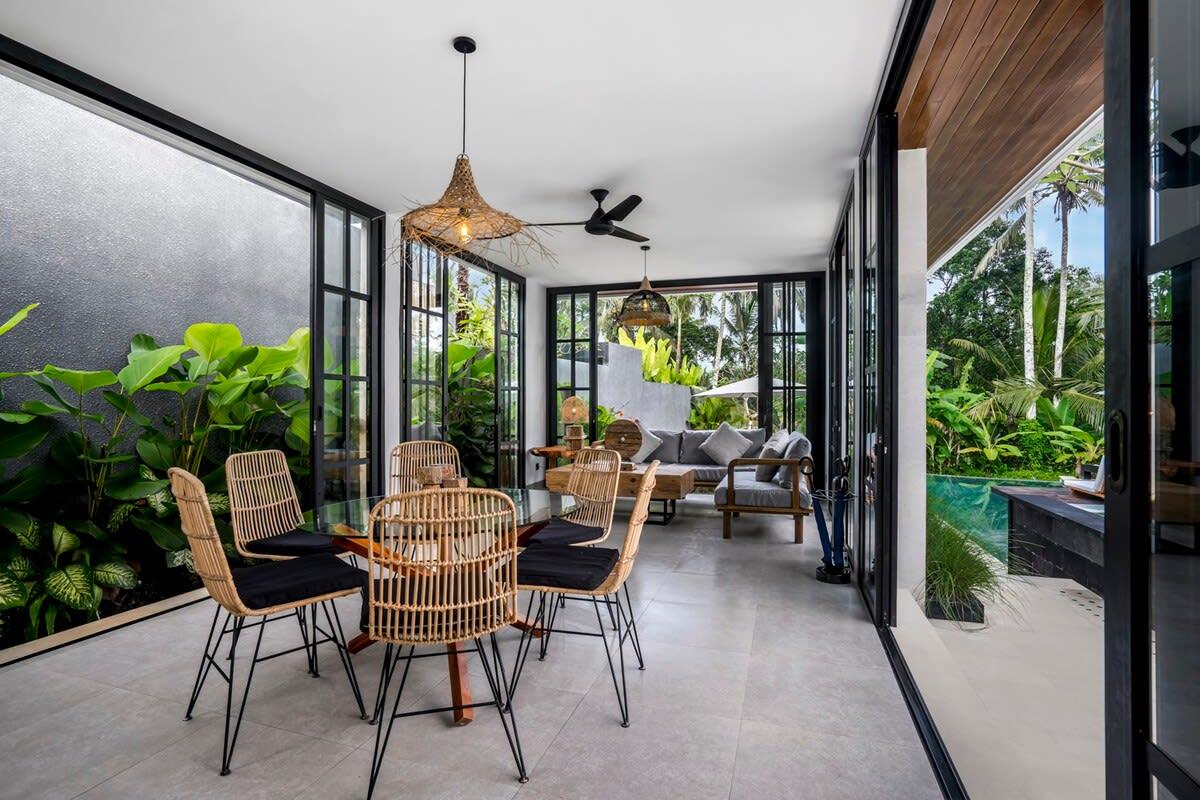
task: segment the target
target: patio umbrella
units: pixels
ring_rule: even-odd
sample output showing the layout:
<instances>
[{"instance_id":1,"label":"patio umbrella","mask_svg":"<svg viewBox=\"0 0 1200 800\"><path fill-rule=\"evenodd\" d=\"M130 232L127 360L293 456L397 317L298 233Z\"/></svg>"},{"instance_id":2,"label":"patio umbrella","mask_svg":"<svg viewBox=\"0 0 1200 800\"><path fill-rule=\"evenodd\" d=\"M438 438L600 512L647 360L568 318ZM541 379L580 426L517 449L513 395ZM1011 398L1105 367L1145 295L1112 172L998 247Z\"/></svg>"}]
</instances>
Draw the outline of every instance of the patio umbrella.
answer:
<instances>
[{"instance_id":1,"label":"patio umbrella","mask_svg":"<svg viewBox=\"0 0 1200 800\"><path fill-rule=\"evenodd\" d=\"M757 396L759 392L759 377L757 375L720 386L695 394L694 397L736 397ZM783 387L783 382L777 378L771 383L775 387Z\"/></svg>"}]
</instances>

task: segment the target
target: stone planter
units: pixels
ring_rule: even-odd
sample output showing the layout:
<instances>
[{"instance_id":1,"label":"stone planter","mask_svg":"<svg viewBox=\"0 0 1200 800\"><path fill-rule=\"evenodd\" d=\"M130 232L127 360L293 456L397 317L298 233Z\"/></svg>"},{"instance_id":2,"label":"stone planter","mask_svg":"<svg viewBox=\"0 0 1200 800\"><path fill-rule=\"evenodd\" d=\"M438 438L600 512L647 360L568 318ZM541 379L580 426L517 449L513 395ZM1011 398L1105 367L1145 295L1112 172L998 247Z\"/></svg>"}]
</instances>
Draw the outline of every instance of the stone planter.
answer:
<instances>
[{"instance_id":1,"label":"stone planter","mask_svg":"<svg viewBox=\"0 0 1200 800\"><path fill-rule=\"evenodd\" d=\"M927 599L925 603L925 613L928 618L971 623L984 623L984 607L982 601L972 596L949 603L945 606L933 599Z\"/></svg>"}]
</instances>

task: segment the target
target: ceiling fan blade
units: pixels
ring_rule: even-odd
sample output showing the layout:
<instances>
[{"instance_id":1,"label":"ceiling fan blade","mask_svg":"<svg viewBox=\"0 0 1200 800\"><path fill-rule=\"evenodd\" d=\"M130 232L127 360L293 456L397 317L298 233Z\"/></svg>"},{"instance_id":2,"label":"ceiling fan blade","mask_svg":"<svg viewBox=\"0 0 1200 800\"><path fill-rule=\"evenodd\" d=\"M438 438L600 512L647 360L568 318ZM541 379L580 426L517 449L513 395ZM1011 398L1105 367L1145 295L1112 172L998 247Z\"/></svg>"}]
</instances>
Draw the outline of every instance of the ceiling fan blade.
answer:
<instances>
[{"instance_id":1,"label":"ceiling fan blade","mask_svg":"<svg viewBox=\"0 0 1200 800\"><path fill-rule=\"evenodd\" d=\"M610 209L605 215L605 219L611 221L622 221L642 202L642 198L637 195L631 195L620 203Z\"/></svg>"},{"instance_id":2,"label":"ceiling fan blade","mask_svg":"<svg viewBox=\"0 0 1200 800\"><path fill-rule=\"evenodd\" d=\"M567 222L545 223L525 223L528 225L536 227L565 226L579 226L586 225L588 221L580 221L576 222Z\"/></svg>"},{"instance_id":3,"label":"ceiling fan blade","mask_svg":"<svg viewBox=\"0 0 1200 800\"><path fill-rule=\"evenodd\" d=\"M610 235L620 238L635 242L645 242L649 241L649 238L632 232L622 228L615 226L614 227Z\"/></svg>"}]
</instances>

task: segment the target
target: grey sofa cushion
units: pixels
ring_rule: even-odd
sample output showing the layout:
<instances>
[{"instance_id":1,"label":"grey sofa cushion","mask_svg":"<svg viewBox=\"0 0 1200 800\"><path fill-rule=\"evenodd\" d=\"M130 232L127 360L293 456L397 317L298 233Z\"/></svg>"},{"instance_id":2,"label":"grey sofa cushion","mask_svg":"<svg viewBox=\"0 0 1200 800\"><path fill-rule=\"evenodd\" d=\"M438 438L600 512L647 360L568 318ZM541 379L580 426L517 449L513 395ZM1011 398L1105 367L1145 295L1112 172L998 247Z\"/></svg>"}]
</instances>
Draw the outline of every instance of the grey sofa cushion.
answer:
<instances>
[{"instance_id":1,"label":"grey sofa cushion","mask_svg":"<svg viewBox=\"0 0 1200 800\"><path fill-rule=\"evenodd\" d=\"M785 429L780 429L766 441L758 457L765 458L782 458L791 434ZM779 465L761 465L756 468L756 480L767 481L772 479L779 469Z\"/></svg>"},{"instance_id":2,"label":"grey sofa cushion","mask_svg":"<svg viewBox=\"0 0 1200 800\"><path fill-rule=\"evenodd\" d=\"M663 463L680 463L680 450L683 437L681 431L652 430L650 432L663 441L647 460L658 460Z\"/></svg>"},{"instance_id":3,"label":"grey sofa cushion","mask_svg":"<svg viewBox=\"0 0 1200 800\"><path fill-rule=\"evenodd\" d=\"M727 466L734 459L740 457L752 446L752 442L727 423L722 423L706 440L700 447L716 464Z\"/></svg>"},{"instance_id":4,"label":"grey sofa cushion","mask_svg":"<svg viewBox=\"0 0 1200 800\"><path fill-rule=\"evenodd\" d=\"M736 471L734 475L734 500L738 506L770 508L791 508L791 488L786 489L773 481L757 481L753 472L747 471ZM728 504L728 475L717 486L714 492L714 501L717 506ZM799 489L800 502L801 506L807 508L811 507L811 498L807 489L802 482Z\"/></svg>"},{"instance_id":5,"label":"grey sofa cushion","mask_svg":"<svg viewBox=\"0 0 1200 800\"><path fill-rule=\"evenodd\" d=\"M794 432L789 438L788 443L783 455L784 459L790 460L799 459L810 455L812 450L811 442L801 432ZM789 467L781 467L775 476L773 480L783 488L790 489L793 470ZM801 487L806 488L803 480L801 478Z\"/></svg>"},{"instance_id":6,"label":"grey sofa cushion","mask_svg":"<svg viewBox=\"0 0 1200 800\"><path fill-rule=\"evenodd\" d=\"M714 484L728 476L728 467L710 464L701 465L697 464L695 465L679 465L693 470L693 476L695 481L700 482ZM747 465L734 468L739 472L749 473L753 471L753 465Z\"/></svg>"},{"instance_id":7,"label":"grey sofa cushion","mask_svg":"<svg viewBox=\"0 0 1200 800\"><path fill-rule=\"evenodd\" d=\"M700 447L714 431L710 430L683 430L682 439L678 462L682 464L702 465L715 463ZM737 429L738 433L751 441L751 446L741 457L757 457L766 439L766 431L762 428L754 429Z\"/></svg>"}]
</instances>

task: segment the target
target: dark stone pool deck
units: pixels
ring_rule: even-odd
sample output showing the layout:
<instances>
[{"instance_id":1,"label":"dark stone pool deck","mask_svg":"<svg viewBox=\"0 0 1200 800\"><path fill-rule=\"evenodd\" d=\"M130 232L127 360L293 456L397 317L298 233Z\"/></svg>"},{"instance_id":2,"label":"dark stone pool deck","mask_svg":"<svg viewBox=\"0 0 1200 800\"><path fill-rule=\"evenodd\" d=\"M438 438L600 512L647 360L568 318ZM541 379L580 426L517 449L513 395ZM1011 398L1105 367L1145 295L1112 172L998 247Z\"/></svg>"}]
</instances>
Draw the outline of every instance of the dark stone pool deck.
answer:
<instances>
[{"instance_id":1,"label":"dark stone pool deck","mask_svg":"<svg viewBox=\"0 0 1200 800\"><path fill-rule=\"evenodd\" d=\"M1103 591L1103 548L1104 514L1076 508L1073 504L1103 507L1103 502L1076 495L1063 487L996 486L991 490L1009 501L1009 546L1010 573L1072 579L1101 596Z\"/></svg>"}]
</instances>

